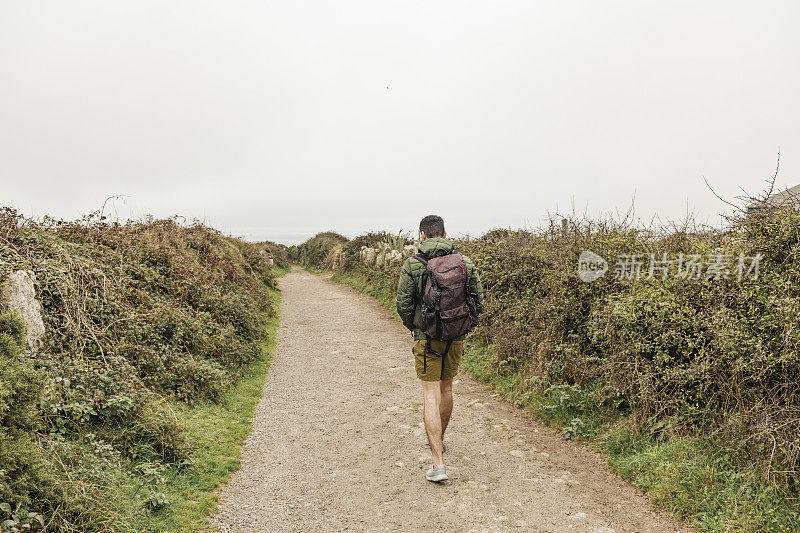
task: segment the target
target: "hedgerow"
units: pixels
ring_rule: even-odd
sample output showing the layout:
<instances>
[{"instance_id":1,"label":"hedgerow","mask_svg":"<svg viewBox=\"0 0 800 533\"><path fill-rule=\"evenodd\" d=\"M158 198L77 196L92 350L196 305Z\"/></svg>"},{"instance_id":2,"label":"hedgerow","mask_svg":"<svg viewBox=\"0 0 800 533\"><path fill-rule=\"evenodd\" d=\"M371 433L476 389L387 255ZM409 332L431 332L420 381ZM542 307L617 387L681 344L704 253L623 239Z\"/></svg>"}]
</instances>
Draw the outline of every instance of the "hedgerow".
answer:
<instances>
[{"instance_id":1,"label":"hedgerow","mask_svg":"<svg viewBox=\"0 0 800 533\"><path fill-rule=\"evenodd\" d=\"M620 228L597 228L575 225L569 234L510 234L498 239L484 239L460 244L480 267L487 293L487 310L481 331L495 346L499 355L498 364L511 357L520 360L530 374L545 377L548 383L562 383L588 388L598 383L598 402L620 401L647 426L678 432L697 432L718 437L759 457L769 478L798 470L797 434L800 430L799 406L792 384L798 377L797 239L800 215L792 209L750 215L723 232L676 233L663 236ZM577 277L576 259L581 250L592 250L606 257L637 253L663 255L724 253L732 257L763 255L758 280L746 275L740 281L733 273L726 279L662 279L618 280L610 275L588 284ZM769 238L757 234L767 230Z\"/></svg>"},{"instance_id":2,"label":"hedgerow","mask_svg":"<svg viewBox=\"0 0 800 533\"><path fill-rule=\"evenodd\" d=\"M485 313L473 338L491 344L491 350L481 350L481 371L490 370L522 405L530 398L539 398L535 410L546 419L563 423L565 437L576 438L591 434L603 441L602 427L625 427L655 442L675 438L700 438L726 457L724 464L738 464L742 471L757 472L758 479L743 481L737 498L746 498L752 484L764 483L788 502L797 499L800 462L800 398L797 394L800 364L800 213L790 206L764 206L731 219L726 228L714 229L685 226L665 230L639 229L624 223L569 220L541 231L492 230L479 239L456 241L456 249L470 256L480 271L486 296ZM614 257L635 254L675 257L699 254L704 257L718 254L733 258L761 256L759 276L739 276L732 270L722 277L679 278L672 264L667 277L642 275L640 279L618 279L614 274ZM389 295L396 287L400 268L365 266L360 262L360 246L374 246L374 234L336 246L344 252L339 274L376 294ZM610 272L589 284L578 277L578 256L586 249L610 260ZM774 516L767 512L749 520L759 528L783 530L800 521L800 514ZM601 413L602 423L591 420L591 413ZM727 513L719 503L716 512Z\"/></svg>"},{"instance_id":3,"label":"hedgerow","mask_svg":"<svg viewBox=\"0 0 800 533\"><path fill-rule=\"evenodd\" d=\"M328 231L320 233L309 239L299 246L293 246L288 249L288 256L291 261L318 268L327 268L331 267L334 254L341 249L344 244L348 242L347 238L337 233Z\"/></svg>"},{"instance_id":4,"label":"hedgerow","mask_svg":"<svg viewBox=\"0 0 800 533\"><path fill-rule=\"evenodd\" d=\"M25 269L35 272L47 332L39 354L24 353L19 319L7 313L0 316L0 412L3 438L0 447L0 498L19 521L27 520L35 529L38 522L25 519L37 512L53 531L121 530L130 527L131 519L119 498L126 487L143 487L128 491L141 500L141 512L154 512L166 503L158 497L159 473L168 468L192 468L192 451L168 402L219 401L259 355L266 332L266 321L274 312L269 290L274 287L273 265L286 266L285 249L271 243L249 244L198 224L182 225L171 219L116 224L93 215L76 222L26 219L12 209L0 209L0 284L12 270Z\"/></svg>"}]
</instances>

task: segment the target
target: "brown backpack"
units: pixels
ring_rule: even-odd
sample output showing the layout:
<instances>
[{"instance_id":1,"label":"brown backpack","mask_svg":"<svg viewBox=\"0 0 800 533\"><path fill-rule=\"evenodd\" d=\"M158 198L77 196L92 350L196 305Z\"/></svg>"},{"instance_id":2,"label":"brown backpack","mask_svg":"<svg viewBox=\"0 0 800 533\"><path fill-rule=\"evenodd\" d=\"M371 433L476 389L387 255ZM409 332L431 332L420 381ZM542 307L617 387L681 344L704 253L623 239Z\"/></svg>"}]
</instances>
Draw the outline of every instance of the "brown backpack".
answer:
<instances>
[{"instance_id":1,"label":"brown backpack","mask_svg":"<svg viewBox=\"0 0 800 533\"><path fill-rule=\"evenodd\" d=\"M453 340L470 332L477 324L476 305L468 290L469 278L463 256L457 252L429 259L421 253L414 256L426 266L421 282L422 290L422 306L419 323L420 330L430 339L448 342L444 354L437 353L430 349L430 343L426 343L424 362L425 364L428 351L439 357L447 353Z\"/></svg>"}]
</instances>

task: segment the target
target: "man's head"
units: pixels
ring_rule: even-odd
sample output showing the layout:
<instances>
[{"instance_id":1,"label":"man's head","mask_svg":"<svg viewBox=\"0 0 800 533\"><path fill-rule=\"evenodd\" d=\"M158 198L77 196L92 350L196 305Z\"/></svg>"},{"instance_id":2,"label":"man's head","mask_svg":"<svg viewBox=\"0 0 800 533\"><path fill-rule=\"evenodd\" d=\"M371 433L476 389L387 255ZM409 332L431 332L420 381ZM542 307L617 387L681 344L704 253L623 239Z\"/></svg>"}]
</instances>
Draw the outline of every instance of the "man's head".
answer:
<instances>
[{"instance_id":1,"label":"man's head","mask_svg":"<svg viewBox=\"0 0 800 533\"><path fill-rule=\"evenodd\" d=\"M428 215L421 220L419 227L422 241L427 240L429 238L442 237L442 238L446 237L446 233L443 219L437 215Z\"/></svg>"}]
</instances>

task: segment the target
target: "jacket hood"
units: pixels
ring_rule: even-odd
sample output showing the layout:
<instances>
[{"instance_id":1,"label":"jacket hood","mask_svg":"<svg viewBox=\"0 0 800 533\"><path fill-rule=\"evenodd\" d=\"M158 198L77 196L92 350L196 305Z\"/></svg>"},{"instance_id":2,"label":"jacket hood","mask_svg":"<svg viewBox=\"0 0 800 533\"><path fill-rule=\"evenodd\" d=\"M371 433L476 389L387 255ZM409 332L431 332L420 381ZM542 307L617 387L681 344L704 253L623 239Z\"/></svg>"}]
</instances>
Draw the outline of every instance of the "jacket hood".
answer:
<instances>
[{"instance_id":1,"label":"jacket hood","mask_svg":"<svg viewBox=\"0 0 800 533\"><path fill-rule=\"evenodd\" d=\"M453 247L452 243L440 237L433 238L430 238L421 243L419 247L420 252L424 253L429 259L449 254L453 251Z\"/></svg>"}]
</instances>

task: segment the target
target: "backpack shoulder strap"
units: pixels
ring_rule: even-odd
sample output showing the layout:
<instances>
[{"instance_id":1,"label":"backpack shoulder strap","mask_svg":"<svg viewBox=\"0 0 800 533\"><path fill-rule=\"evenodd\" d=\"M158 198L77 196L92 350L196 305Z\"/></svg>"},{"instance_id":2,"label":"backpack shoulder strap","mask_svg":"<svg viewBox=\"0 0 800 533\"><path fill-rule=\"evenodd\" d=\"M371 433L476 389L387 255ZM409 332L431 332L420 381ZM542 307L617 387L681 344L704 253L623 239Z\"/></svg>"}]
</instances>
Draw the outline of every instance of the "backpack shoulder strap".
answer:
<instances>
[{"instance_id":1,"label":"backpack shoulder strap","mask_svg":"<svg viewBox=\"0 0 800 533\"><path fill-rule=\"evenodd\" d=\"M428 262L428 258L427 257L424 253L420 252L413 256L413 257L417 259L421 262L427 267Z\"/></svg>"}]
</instances>

